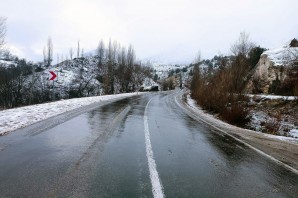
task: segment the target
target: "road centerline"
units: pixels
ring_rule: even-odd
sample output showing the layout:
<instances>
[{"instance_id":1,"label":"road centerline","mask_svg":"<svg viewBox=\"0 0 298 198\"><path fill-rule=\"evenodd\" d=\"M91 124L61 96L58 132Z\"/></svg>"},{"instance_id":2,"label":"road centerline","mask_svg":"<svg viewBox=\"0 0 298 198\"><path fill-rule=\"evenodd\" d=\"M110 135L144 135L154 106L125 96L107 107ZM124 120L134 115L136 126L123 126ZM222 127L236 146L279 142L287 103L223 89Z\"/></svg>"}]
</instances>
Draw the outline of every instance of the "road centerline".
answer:
<instances>
[{"instance_id":1,"label":"road centerline","mask_svg":"<svg viewBox=\"0 0 298 198\"><path fill-rule=\"evenodd\" d=\"M163 188L157 171L152 148L150 137L149 127L148 120L148 108L149 104L153 98L151 98L148 102L145 109L144 116L144 129L145 137L146 153L150 175L150 178L152 187L152 191L154 198L163 198L164 196Z\"/></svg>"}]
</instances>

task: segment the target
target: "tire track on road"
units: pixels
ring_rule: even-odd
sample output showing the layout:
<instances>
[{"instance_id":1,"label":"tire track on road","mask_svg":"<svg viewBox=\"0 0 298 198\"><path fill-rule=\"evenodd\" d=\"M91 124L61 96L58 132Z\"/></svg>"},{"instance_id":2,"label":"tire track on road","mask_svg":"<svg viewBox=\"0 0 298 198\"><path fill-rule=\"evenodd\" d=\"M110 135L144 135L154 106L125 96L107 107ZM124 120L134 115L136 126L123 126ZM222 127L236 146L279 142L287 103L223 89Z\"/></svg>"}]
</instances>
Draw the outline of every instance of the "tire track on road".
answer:
<instances>
[{"instance_id":1,"label":"tire track on road","mask_svg":"<svg viewBox=\"0 0 298 198\"><path fill-rule=\"evenodd\" d=\"M125 118L131 109L132 107L129 105L120 110L113 118L104 130L100 134L92 143L77 162L72 166L69 169L62 177L48 194L47 196L51 197L55 197L61 195L69 197L88 197L89 187L89 181L95 171L98 160L99 154L104 148L104 144L109 138L112 134Z\"/></svg>"}]
</instances>

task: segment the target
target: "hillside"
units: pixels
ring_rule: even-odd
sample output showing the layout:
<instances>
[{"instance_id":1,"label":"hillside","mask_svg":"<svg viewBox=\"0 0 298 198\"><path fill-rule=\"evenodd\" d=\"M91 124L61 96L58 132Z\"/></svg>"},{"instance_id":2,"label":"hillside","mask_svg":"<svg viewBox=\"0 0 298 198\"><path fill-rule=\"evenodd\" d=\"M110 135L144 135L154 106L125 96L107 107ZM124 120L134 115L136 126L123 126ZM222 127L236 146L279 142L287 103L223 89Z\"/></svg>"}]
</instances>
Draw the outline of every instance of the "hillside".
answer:
<instances>
[{"instance_id":1,"label":"hillside","mask_svg":"<svg viewBox=\"0 0 298 198\"><path fill-rule=\"evenodd\" d=\"M129 53L121 53L112 51L113 56L106 55L101 57L92 55L66 60L54 65L47 65L45 62L39 63L28 62L23 59L19 60L17 57L13 57L9 60L2 60L0 64L1 75L0 90L0 108L10 108L32 104L36 104L54 100L83 97L133 92L138 90L143 86L152 86L154 83L151 78L152 74L152 68L134 60L133 52ZM53 76L49 72L53 72L58 76L52 81L49 79Z\"/></svg>"},{"instance_id":2,"label":"hillside","mask_svg":"<svg viewBox=\"0 0 298 198\"><path fill-rule=\"evenodd\" d=\"M34 78L42 84L44 83L48 86L52 88L52 81L49 81L50 76L50 71L56 72L57 77L54 81L55 88L60 97L64 98L65 97L69 97L70 92L76 90L81 89L84 95L86 94L88 96L101 95L102 93L100 82L96 78L98 74L98 69L97 65L99 60L94 56L89 56L82 58L76 58L72 60L67 60L55 65L47 67L43 67L43 71L34 73ZM28 79L30 82L30 77Z\"/></svg>"}]
</instances>

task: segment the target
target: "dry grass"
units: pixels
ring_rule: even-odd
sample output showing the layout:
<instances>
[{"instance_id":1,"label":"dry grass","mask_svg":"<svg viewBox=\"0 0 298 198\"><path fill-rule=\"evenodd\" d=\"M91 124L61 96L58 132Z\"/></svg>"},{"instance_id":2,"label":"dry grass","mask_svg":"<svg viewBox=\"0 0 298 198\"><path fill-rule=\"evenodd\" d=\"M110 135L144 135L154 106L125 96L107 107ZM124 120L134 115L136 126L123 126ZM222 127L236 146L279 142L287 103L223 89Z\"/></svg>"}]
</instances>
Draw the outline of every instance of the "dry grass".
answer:
<instances>
[{"instance_id":1,"label":"dry grass","mask_svg":"<svg viewBox=\"0 0 298 198\"><path fill-rule=\"evenodd\" d=\"M279 112L277 112L273 117L269 118L265 121L264 126L265 131L264 132L271 134L277 135L279 130L281 126L281 122L282 118L281 117L281 113Z\"/></svg>"}]
</instances>

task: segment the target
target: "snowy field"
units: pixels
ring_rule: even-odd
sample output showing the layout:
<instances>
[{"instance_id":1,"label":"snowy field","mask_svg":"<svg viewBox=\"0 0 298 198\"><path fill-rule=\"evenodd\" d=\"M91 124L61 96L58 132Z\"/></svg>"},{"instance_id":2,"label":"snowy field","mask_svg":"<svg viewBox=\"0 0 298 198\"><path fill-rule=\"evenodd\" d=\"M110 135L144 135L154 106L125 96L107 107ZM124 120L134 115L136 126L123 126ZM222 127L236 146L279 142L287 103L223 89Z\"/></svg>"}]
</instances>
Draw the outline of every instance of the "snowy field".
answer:
<instances>
[{"instance_id":1,"label":"snowy field","mask_svg":"<svg viewBox=\"0 0 298 198\"><path fill-rule=\"evenodd\" d=\"M68 99L70 100L63 100L41 104L34 105L11 109L0 111L0 135L3 135L15 130L35 123L57 115L80 107L89 105L93 103L115 99L122 98L131 97L141 93L124 93L126 94L108 95L91 97Z\"/></svg>"},{"instance_id":2,"label":"snowy field","mask_svg":"<svg viewBox=\"0 0 298 198\"><path fill-rule=\"evenodd\" d=\"M203 116L204 119L208 121L209 120L210 120L224 126L231 127L235 129L239 128L238 127L231 125L214 117L214 116L205 112L197 105L195 100L193 100L188 94L187 98L187 102L189 107L191 107L194 111ZM270 138L278 139L283 141L296 142L297 142L298 134L298 130L296 129L292 129L290 132L290 133L293 137L278 136L276 135L267 134L259 132L246 129L244 129L254 133L259 133Z\"/></svg>"}]
</instances>

